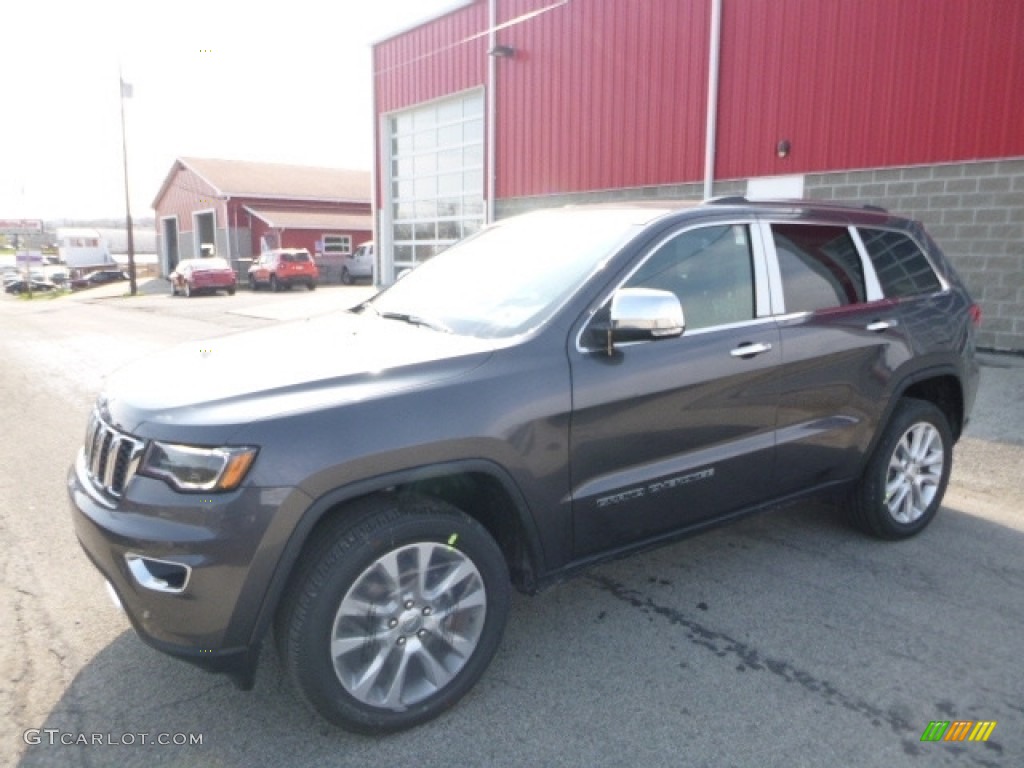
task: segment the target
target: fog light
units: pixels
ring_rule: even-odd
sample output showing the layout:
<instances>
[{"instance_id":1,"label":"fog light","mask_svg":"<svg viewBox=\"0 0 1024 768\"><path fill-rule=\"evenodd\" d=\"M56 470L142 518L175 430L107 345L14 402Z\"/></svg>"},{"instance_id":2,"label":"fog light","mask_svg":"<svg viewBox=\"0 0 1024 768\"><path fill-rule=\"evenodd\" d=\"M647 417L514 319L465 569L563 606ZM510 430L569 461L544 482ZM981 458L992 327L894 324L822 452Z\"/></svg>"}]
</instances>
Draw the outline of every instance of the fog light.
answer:
<instances>
[{"instance_id":1,"label":"fog light","mask_svg":"<svg viewBox=\"0 0 1024 768\"><path fill-rule=\"evenodd\" d=\"M137 583L144 588L159 592L172 593L182 593L187 585L191 572L189 567L175 562L146 557L131 553L126 553L125 558L129 571Z\"/></svg>"}]
</instances>

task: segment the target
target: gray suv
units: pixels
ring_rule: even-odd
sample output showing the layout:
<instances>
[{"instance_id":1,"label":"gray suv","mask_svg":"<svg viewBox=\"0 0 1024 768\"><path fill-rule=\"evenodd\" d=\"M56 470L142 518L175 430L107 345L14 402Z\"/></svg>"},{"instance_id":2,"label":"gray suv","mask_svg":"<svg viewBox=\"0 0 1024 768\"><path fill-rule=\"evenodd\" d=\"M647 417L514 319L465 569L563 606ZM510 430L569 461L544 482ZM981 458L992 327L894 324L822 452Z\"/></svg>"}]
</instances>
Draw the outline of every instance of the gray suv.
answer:
<instances>
[{"instance_id":1,"label":"gray suv","mask_svg":"<svg viewBox=\"0 0 1024 768\"><path fill-rule=\"evenodd\" d=\"M303 699L327 720L355 731L388 732L422 723L454 704L481 676L500 643L513 587L531 594L589 564L688 535L784 501L825 494L839 501L857 527L884 539L914 536L935 518L949 479L954 445L965 427L976 393L975 331L981 313L938 247L918 224L881 211L801 202L755 203L734 197L703 204L587 206L541 211L502 221L447 250L354 310L191 345L119 372L97 401L68 483L77 536L145 642L251 687L260 644L274 634L284 667Z\"/></svg>"}]
</instances>

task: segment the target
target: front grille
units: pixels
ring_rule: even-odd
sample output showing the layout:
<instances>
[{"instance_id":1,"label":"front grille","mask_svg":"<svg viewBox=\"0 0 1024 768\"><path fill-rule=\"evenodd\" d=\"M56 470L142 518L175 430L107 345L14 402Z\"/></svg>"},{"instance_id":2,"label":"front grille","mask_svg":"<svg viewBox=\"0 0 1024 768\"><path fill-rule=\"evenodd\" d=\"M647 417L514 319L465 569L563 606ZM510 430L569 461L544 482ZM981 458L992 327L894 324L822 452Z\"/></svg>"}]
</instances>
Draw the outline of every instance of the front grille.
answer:
<instances>
[{"instance_id":1,"label":"front grille","mask_svg":"<svg viewBox=\"0 0 1024 768\"><path fill-rule=\"evenodd\" d=\"M113 497L121 497L128 483L134 475L140 461L144 446L144 442L117 431L104 422L94 410L87 431L84 448L85 465L90 479L97 488Z\"/></svg>"}]
</instances>

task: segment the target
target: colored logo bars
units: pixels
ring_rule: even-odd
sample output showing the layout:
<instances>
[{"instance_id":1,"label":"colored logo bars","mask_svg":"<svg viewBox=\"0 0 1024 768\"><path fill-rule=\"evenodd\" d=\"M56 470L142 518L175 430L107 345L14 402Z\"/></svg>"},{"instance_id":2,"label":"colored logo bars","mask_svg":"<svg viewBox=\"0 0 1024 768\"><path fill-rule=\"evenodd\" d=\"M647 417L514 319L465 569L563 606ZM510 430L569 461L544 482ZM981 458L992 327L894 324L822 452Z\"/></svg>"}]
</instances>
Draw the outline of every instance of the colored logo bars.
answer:
<instances>
[{"instance_id":1,"label":"colored logo bars","mask_svg":"<svg viewBox=\"0 0 1024 768\"><path fill-rule=\"evenodd\" d=\"M931 721L923 732L920 740L932 742L941 741L959 742L964 741L987 741L998 723L994 721Z\"/></svg>"}]
</instances>

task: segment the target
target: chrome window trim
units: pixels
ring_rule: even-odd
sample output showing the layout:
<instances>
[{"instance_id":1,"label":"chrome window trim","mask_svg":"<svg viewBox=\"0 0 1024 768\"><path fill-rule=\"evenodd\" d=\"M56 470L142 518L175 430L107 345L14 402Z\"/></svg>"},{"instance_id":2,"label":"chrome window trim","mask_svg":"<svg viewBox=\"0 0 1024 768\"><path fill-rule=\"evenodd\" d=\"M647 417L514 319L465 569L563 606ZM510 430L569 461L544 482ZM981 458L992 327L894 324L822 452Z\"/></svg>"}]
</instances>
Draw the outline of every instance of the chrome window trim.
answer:
<instances>
[{"instance_id":1,"label":"chrome window trim","mask_svg":"<svg viewBox=\"0 0 1024 768\"><path fill-rule=\"evenodd\" d=\"M763 244L769 280L770 305L772 315L778 317L786 314L781 273L771 230L772 219L758 218L757 224Z\"/></svg>"},{"instance_id":2,"label":"chrome window trim","mask_svg":"<svg viewBox=\"0 0 1024 768\"><path fill-rule=\"evenodd\" d=\"M751 219L746 222L750 239L752 250L755 295L756 299L755 310L756 318L772 317L773 299L770 288L770 274L768 266L768 256L763 230L755 225L755 221Z\"/></svg>"},{"instance_id":3,"label":"chrome window trim","mask_svg":"<svg viewBox=\"0 0 1024 768\"><path fill-rule=\"evenodd\" d=\"M856 227L850 224L848 230L860 256L865 282L865 303L880 301L885 298L872 261L868 253L865 245Z\"/></svg>"},{"instance_id":4,"label":"chrome window trim","mask_svg":"<svg viewBox=\"0 0 1024 768\"><path fill-rule=\"evenodd\" d=\"M641 339L614 343L616 348L623 348L651 343L655 341L662 342L695 337L709 333L775 324L779 318L773 317L759 317L751 320L707 327L690 331L684 331L683 335L660 339ZM583 347L579 350L584 354L600 353L605 354L605 347Z\"/></svg>"}]
</instances>

